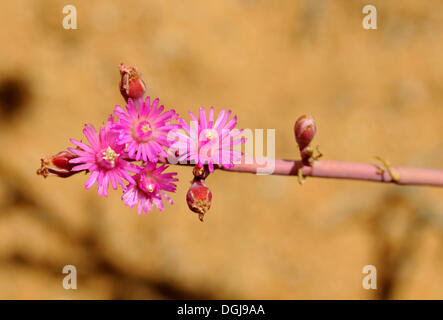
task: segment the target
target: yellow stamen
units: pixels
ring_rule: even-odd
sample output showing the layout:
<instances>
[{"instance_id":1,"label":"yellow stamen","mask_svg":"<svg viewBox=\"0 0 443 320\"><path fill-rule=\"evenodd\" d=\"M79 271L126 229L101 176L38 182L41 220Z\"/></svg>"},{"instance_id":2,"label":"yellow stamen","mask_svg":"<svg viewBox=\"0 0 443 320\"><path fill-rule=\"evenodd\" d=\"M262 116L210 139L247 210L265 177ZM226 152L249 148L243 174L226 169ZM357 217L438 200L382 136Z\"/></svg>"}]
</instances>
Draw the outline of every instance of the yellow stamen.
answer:
<instances>
[{"instance_id":1,"label":"yellow stamen","mask_svg":"<svg viewBox=\"0 0 443 320\"><path fill-rule=\"evenodd\" d=\"M104 160L110 163L113 168L115 165L115 159L119 157L120 155L121 154L116 153L112 148L108 146L108 148L102 153L103 157L103 161Z\"/></svg>"},{"instance_id":2,"label":"yellow stamen","mask_svg":"<svg viewBox=\"0 0 443 320\"><path fill-rule=\"evenodd\" d=\"M143 132L144 133L146 134L147 133L152 130L151 129L151 128L149 124L144 124L146 125L143 125L141 129Z\"/></svg>"},{"instance_id":3,"label":"yellow stamen","mask_svg":"<svg viewBox=\"0 0 443 320\"><path fill-rule=\"evenodd\" d=\"M147 189L149 192L153 192L154 191L154 187L153 184L149 184L147 187Z\"/></svg>"},{"instance_id":4,"label":"yellow stamen","mask_svg":"<svg viewBox=\"0 0 443 320\"><path fill-rule=\"evenodd\" d=\"M215 130L211 129L209 130L207 130L205 135L207 139L211 140L217 136L217 132L216 134Z\"/></svg>"}]
</instances>

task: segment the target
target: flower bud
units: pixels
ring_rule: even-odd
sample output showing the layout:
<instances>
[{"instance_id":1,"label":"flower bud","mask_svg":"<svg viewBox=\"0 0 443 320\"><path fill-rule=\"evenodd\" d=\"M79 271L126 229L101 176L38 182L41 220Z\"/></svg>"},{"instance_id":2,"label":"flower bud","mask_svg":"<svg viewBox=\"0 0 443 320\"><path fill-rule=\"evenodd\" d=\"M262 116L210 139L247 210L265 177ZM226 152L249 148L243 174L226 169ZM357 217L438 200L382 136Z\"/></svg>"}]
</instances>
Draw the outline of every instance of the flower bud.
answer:
<instances>
[{"instance_id":1,"label":"flower bud","mask_svg":"<svg viewBox=\"0 0 443 320\"><path fill-rule=\"evenodd\" d=\"M204 184L204 180L196 179L192 184L189 189L186 197L187 203L191 211L195 212L199 214L199 218L203 223L204 214L211 208L212 195L211 191Z\"/></svg>"},{"instance_id":2,"label":"flower bud","mask_svg":"<svg viewBox=\"0 0 443 320\"><path fill-rule=\"evenodd\" d=\"M62 151L53 156L47 157L41 159L41 168L37 170L37 174L41 175L45 178L49 176L56 176L65 178L77 173L72 171L74 164L69 163L69 160L76 158L77 156L67 151Z\"/></svg>"},{"instance_id":3,"label":"flower bud","mask_svg":"<svg viewBox=\"0 0 443 320\"><path fill-rule=\"evenodd\" d=\"M120 91L122 95L126 102L127 102L129 98L136 100L143 97L145 93L146 89L146 85L142 79L140 74L135 66L127 66L122 63L119 65L121 77L120 86Z\"/></svg>"},{"instance_id":4,"label":"flower bud","mask_svg":"<svg viewBox=\"0 0 443 320\"><path fill-rule=\"evenodd\" d=\"M296 122L294 128L295 137L300 150L302 150L306 148L314 138L316 131L316 125L314 120L311 116L304 115L299 117Z\"/></svg>"}]
</instances>

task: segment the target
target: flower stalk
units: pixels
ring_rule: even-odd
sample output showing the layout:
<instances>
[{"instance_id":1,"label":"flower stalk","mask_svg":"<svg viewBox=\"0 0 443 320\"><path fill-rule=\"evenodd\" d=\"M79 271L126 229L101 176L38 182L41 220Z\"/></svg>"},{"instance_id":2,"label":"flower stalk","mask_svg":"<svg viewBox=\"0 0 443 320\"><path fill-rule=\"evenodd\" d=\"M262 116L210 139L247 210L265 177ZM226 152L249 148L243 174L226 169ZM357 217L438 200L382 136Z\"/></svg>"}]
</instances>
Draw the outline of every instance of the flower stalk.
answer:
<instances>
[{"instance_id":1,"label":"flower stalk","mask_svg":"<svg viewBox=\"0 0 443 320\"><path fill-rule=\"evenodd\" d=\"M398 175L393 177L388 170L375 164L367 163L349 162L333 160L317 160L311 165L306 165L302 160L289 160L275 159L275 168L272 174L275 175L298 176L299 169L304 177L311 177L337 179L342 179L368 181L387 183L394 183L401 185L443 186L443 170L394 166L390 166L390 171ZM264 163L264 161L271 161L270 159L266 160L261 159L258 161L249 159L245 162L244 158L241 164L236 164L231 168L221 168L221 170L234 172L249 173L257 174L257 170L263 166L257 163Z\"/></svg>"},{"instance_id":2,"label":"flower stalk","mask_svg":"<svg viewBox=\"0 0 443 320\"><path fill-rule=\"evenodd\" d=\"M197 115L189 111L190 124L173 109L165 109L158 99L144 98L146 87L136 67L130 67L120 64L120 91L127 104L124 108L116 106L113 113L99 130L86 123L82 132L87 141L71 140L75 147L41 159L41 167L36 173L44 177L55 176L66 178L78 172L85 172L90 174L85 184L86 190L97 184L99 196L107 196L109 187L116 190L120 187L123 191L122 200L130 208L137 208L138 215L152 211L154 207L164 210L163 201L174 204L168 193L176 192L177 172L167 172L168 164L194 166L192 173L194 177L186 196L186 200L190 210L197 213L201 222L212 204L212 193L205 183L205 179L217 169L227 172L233 172L262 174L263 164L274 163L274 170L268 174L276 175L297 176L302 185L308 177L357 180L412 185L443 186L443 170L391 166L389 162L377 156L383 165L318 159L322 156L318 148L316 155L312 143L317 131L317 124L311 116L303 115L297 119L294 126L294 133L300 155L300 160L265 159L248 159L234 146L240 146L247 141L242 135L243 129L236 129L237 116L231 117L231 110L222 110L216 115L214 108L200 108ZM168 156L175 156L176 163L169 163Z\"/></svg>"}]
</instances>

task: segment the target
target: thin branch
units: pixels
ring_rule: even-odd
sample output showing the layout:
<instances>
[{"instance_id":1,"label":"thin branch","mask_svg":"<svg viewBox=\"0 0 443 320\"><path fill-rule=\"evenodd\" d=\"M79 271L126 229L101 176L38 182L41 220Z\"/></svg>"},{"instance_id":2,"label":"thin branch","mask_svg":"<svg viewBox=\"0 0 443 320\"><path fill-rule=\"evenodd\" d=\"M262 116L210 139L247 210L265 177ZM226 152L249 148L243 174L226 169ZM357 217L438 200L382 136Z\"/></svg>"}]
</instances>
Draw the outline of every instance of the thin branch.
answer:
<instances>
[{"instance_id":1,"label":"thin branch","mask_svg":"<svg viewBox=\"0 0 443 320\"><path fill-rule=\"evenodd\" d=\"M306 165L300 160L295 161L291 160L280 160L260 159L259 161L255 160L243 161L243 163L234 165L232 168L219 168L226 171L253 173L259 173L265 166L261 163L271 163L275 160L275 167L270 174L277 175L290 175L297 176L300 169L303 176L308 177L331 178L369 181L391 183L395 183L401 185L418 185L443 186L443 170L406 167L390 167L385 169L375 164L350 162L330 160L316 160L310 165ZM391 173L395 173L395 177L391 177Z\"/></svg>"},{"instance_id":2,"label":"thin branch","mask_svg":"<svg viewBox=\"0 0 443 320\"><path fill-rule=\"evenodd\" d=\"M401 185L412 185L443 186L443 170L437 169L430 169L407 167L400 167L390 166L387 161L383 161L384 167L378 165L367 163L350 162L331 160L314 160L308 164L301 160L289 160L261 158L257 159L247 159L243 158L241 164L235 164L232 168L227 168L220 166L216 166L217 169L231 172L248 173L264 175L268 174L273 175L297 176L299 178L311 177L341 179L368 181L388 183L395 183ZM195 163L172 163L165 159L159 159L159 162L171 165L190 166L195 166ZM37 173L46 177L43 173L45 166L42 161L42 168L37 171ZM70 175L85 171L71 172ZM63 174L58 177L68 177L68 175ZM134 161L131 158L125 160Z\"/></svg>"}]
</instances>

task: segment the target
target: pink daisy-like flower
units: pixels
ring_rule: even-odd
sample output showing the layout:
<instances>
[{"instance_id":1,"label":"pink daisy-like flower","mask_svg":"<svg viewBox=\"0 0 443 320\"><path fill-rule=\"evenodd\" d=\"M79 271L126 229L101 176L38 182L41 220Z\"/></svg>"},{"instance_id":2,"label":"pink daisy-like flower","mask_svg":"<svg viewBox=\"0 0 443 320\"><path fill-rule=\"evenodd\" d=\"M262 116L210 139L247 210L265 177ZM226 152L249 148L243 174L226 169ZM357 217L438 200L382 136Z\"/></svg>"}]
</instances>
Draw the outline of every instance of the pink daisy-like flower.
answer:
<instances>
[{"instance_id":1,"label":"pink daisy-like flower","mask_svg":"<svg viewBox=\"0 0 443 320\"><path fill-rule=\"evenodd\" d=\"M163 171L169 167L164 164L157 167L156 163L148 162L144 168L139 168L139 172L134 176L135 183L129 183L122 197L126 205L132 208L138 204L138 214L140 215L142 210L146 215L148 210L152 211L153 203L161 212L164 208L162 198L166 199L169 203L173 204L172 199L163 191L175 192L177 186L173 183L179 180L173 177L177 174L176 172L170 173L163 173Z\"/></svg>"},{"instance_id":2,"label":"pink daisy-like flower","mask_svg":"<svg viewBox=\"0 0 443 320\"><path fill-rule=\"evenodd\" d=\"M170 130L180 126L176 124L168 124L168 122L175 119L179 116L174 110L170 110L163 113L164 105L159 106L159 99L155 99L150 105L150 99L148 96L144 103L142 99L138 100L139 108L130 98L126 107L126 112L121 106L116 106L114 113L120 120L114 126L114 130L119 132L118 144L126 146L126 150L129 157L138 161L142 160L146 162L157 162L160 155L166 157L167 155L163 147L169 147L167 136Z\"/></svg>"},{"instance_id":3,"label":"pink daisy-like flower","mask_svg":"<svg viewBox=\"0 0 443 320\"><path fill-rule=\"evenodd\" d=\"M90 146L73 139L69 140L79 148L69 148L68 150L78 156L68 162L78 164L71 170L76 171L88 170L91 174L85 185L86 190L90 188L96 183L98 184L98 196L108 196L109 182L115 191L120 184L125 189L124 179L131 183L135 183L129 172L137 172L137 167L129 162L124 160L124 146L117 145L117 133L112 130L113 122L112 114L103 128L101 128L99 134L92 125L85 125L83 132L90 144Z\"/></svg>"},{"instance_id":4,"label":"pink daisy-like flower","mask_svg":"<svg viewBox=\"0 0 443 320\"><path fill-rule=\"evenodd\" d=\"M228 123L231 113L230 109L227 113L224 109L219 114L214 122L214 108L211 106L207 120L205 108L201 107L199 113L199 119L190 111L191 123L189 126L183 119L179 119L181 125L185 132L185 134L175 131L174 132L177 141L171 146L177 149L179 155L178 161L186 160L197 164L200 168L204 165L208 165L210 172L214 172L214 165L221 165L227 168L232 167L236 161L240 160L243 153L237 150L233 150L234 146L245 143L246 139L237 137L244 131L235 129L237 122L237 117L235 116Z\"/></svg>"}]
</instances>

